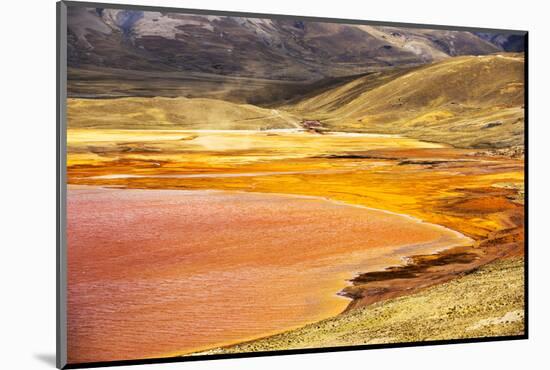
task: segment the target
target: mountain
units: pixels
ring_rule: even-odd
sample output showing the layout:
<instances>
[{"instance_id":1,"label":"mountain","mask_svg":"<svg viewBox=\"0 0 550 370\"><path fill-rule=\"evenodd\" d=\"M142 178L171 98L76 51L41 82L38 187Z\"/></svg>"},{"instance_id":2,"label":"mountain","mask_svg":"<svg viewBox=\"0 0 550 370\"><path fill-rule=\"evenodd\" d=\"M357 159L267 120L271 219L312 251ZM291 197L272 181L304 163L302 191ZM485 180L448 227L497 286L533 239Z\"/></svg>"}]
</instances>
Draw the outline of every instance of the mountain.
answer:
<instances>
[{"instance_id":1,"label":"mountain","mask_svg":"<svg viewBox=\"0 0 550 370\"><path fill-rule=\"evenodd\" d=\"M269 19L73 7L68 7L68 93L71 98L118 98L68 100L69 124L73 127L123 127L187 128L255 129L296 127L302 120L319 120L325 129L396 134L463 147L491 148L522 145L524 136L524 37L520 35L316 22L291 19Z\"/></svg>"},{"instance_id":2,"label":"mountain","mask_svg":"<svg viewBox=\"0 0 550 370\"><path fill-rule=\"evenodd\" d=\"M442 60L456 55L482 55L502 51L510 43L497 41L465 31L451 31L386 27L303 21L288 19L268 19L221 16L191 15L173 13L74 7L70 7L68 14L68 68L77 69L109 71L114 75L128 71L203 73L227 76L292 81L313 81L323 78L351 75L394 66L410 66Z\"/></svg>"},{"instance_id":3,"label":"mountain","mask_svg":"<svg viewBox=\"0 0 550 370\"><path fill-rule=\"evenodd\" d=\"M284 108L298 116L321 121L328 129L398 134L430 141L446 143L459 147L506 147L524 144L524 53L503 53L498 55L456 57L420 67L406 68L371 73L334 88L290 103Z\"/></svg>"},{"instance_id":4,"label":"mountain","mask_svg":"<svg viewBox=\"0 0 550 370\"><path fill-rule=\"evenodd\" d=\"M475 32L474 34L479 37L485 40L490 42L503 50L511 52L523 52L525 49L525 39L523 35L511 34L501 34L487 33Z\"/></svg>"}]
</instances>

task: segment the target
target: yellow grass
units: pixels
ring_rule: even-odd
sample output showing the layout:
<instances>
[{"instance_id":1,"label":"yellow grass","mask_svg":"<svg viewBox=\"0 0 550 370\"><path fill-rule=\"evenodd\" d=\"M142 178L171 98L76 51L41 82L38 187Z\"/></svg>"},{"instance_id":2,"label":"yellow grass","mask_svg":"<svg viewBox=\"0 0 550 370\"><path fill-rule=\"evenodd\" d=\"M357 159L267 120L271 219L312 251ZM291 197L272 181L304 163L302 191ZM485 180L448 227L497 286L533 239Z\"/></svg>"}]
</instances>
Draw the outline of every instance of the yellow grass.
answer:
<instances>
[{"instance_id":1,"label":"yellow grass","mask_svg":"<svg viewBox=\"0 0 550 370\"><path fill-rule=\"evenodd\" d=\"M156 97L149 98L133 97L112 99L68 99L67 105L68 119L68 127L73 128L165 129L251 129L292 128L297 126L297 119L290 114L276 109L266 109L247 104L238 104L220 100L203 98L191 99L180 97L176 98Z\"/></svg>"},{"instance_id":2,"label":"yellow grass","mask_svg":"<svg viewBox=\"0 0 550 370\"><path fill-rule=\"evenodd\" d=\"M403 69L385 73L374 73L285 107L289 112L322 120L329 127L336 130L358 130L383 133L396 133L425 140L448 143L458 147L498 146L503 147L523 144L524 100L523 90L524 80L524 59L522 54L504 54L497 55L457 57L413 69Z\"/></svg>"},{"instance_id":3,"label":"yellow grass","mask_svg":"<svg viewBox=\"0 0 550 370\"><path fill-rule=\"evenodd\" d=\"M401 343L405 342L486 337L505 335L520 335L524 333L524 280L523 259L514 259L495 263L482 268L475 273L412 295L382 302L288 332L228 347L215 349L200 354L232 353L307 348L315 348L386 343Z\"/></svg>"}]
</instances>

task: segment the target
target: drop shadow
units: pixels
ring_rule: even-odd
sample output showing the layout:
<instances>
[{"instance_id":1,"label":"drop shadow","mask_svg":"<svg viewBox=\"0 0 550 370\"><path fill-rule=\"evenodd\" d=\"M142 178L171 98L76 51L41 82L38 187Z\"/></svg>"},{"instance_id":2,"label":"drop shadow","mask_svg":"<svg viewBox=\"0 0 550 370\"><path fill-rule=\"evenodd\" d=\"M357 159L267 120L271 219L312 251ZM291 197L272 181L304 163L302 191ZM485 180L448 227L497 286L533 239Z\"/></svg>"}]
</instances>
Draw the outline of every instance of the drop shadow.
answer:
<instances>
[{"instance_id":1,"label":"drop shadow","mask_svg":"<svg viewBox=\"0 0 550 370\"><path fill-rule=\"evenodd\" d=\"M45 364L49 365L53 367L56 367L56 355L51 353L44 353L40 354L34 354L34 358L40 361Z\"/></svg>"}]
</instances>

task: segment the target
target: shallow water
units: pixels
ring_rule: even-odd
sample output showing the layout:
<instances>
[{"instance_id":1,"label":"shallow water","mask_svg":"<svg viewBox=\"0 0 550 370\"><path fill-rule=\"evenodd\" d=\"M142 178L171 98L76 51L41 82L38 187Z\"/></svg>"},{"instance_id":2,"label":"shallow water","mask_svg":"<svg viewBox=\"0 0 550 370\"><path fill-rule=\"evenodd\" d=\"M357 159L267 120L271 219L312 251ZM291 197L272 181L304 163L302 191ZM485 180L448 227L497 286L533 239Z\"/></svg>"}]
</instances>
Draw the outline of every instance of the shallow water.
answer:
<instances>
[{"instance_id":1,"label":"shallow water","mask_svg":"<svg viewBox=\"0 0 550 370\"><path fill-rule=\"evenodd\" d=\"M321 198L251 193L212 191L134 190L92 188L72 189L68 193L68 362L106 361L170 356L237 342L283 331L338 314L350 302L337 294L355 274L399 263L402 257L417 253L427 253L467 242L466 238L450 230L400 215L328 201Z\"/></svg>"},{"instance_id":2,"label":"shallow water","mask_svg":"<svg viewBox=\"0 0 550 370\"><path fill-rule=\"evenodd\" d=\"M115 179L138 178L224 178L247 177L254 177L275 176L286 175L309 174L331 174L345 172L341 170L325 170L321 171L315 170L310 170L306 171L291 171L249 172L227 173L203 173L181 174L140 175L138 174L116 174L104 175L89 177L92 179Z\"/></svg>"}]
</instances>

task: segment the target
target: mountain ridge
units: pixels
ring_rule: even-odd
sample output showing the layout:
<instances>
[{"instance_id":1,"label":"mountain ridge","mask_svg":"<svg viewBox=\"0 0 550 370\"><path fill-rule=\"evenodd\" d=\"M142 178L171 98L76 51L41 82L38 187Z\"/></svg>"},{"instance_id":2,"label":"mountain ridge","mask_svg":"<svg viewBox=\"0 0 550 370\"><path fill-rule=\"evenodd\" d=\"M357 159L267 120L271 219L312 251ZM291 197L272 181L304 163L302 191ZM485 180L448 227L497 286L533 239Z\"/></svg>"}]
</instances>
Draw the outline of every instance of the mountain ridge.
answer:
<instances>
[{"instance_id":1,"label":"mountain ridge","mask_svg":"<svg viewBox=\"0 0 550 370\"><path fill-rule=\"evenodd\" d=\"M451 31L348 24L261 18L244 18L236 16L215 16L108 9L82 8L69 8L68 41L69 54L68 58L69 68L92 68L102 67L126 70L168 72L196 72L279 80L312 81L323 78L357 74L379 69L398 66L410 66L428 63L459 55L482 55L504 51L508 36L495 34L481 35L466 31Z\"/></svg>"}]
</instances>

